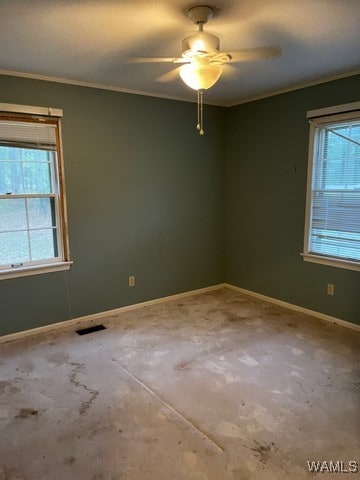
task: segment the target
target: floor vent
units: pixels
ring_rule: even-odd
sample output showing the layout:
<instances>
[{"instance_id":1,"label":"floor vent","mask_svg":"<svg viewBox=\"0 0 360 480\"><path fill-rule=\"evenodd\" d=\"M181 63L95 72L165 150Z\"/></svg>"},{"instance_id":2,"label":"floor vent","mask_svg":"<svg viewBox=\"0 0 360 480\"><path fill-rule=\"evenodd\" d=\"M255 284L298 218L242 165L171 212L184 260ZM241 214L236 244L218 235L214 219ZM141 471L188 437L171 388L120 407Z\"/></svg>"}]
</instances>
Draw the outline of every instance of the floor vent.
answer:
<instances>
[{"instance_id":1,"label":"floor vent","mask_svg":"<svg viewBox=\"0 0 360 480\"><path fill-rule=\"evenodd\" d=\"M80 335L84 335L103 330L107 328L103 325L101 324L98 325L92 326L90 327L77 330L76 331L77 334Z\"/></svg>"}]
</instances>

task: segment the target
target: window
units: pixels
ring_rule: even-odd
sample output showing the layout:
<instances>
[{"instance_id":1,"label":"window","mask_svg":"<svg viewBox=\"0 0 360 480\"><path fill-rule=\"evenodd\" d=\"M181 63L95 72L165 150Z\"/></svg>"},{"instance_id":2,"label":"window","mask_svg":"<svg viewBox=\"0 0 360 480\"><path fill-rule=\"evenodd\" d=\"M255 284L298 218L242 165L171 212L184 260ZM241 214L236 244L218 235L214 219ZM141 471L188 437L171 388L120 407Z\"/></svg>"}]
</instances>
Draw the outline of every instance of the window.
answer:
<instances>
[{"instance_id":1,"label":"window","mask_svg":"<svg viewBox=\"0 0 360 480\"><path fill-rule=\"evenodd\" d=\"M304 260L356 270L360 270L360 102L356 103L313 112L309 112L310 124L310 140L305 239Z\"/></svg>"},{"instance_id":2,"label":"window","mask_svg":"<svg viewBox=\"0 0 360 480\"><path fill-rule=\"evenodd\" d=\"M6 278L65 269L70 266L66 224L66 214L60 139L60 110L56 110L54 116L48 109L28 107L24 107L25 113L21 113L21 106L0 105L0 278ZM37 113L46 110L46 115Z\"/></svg>"}]
</instances>

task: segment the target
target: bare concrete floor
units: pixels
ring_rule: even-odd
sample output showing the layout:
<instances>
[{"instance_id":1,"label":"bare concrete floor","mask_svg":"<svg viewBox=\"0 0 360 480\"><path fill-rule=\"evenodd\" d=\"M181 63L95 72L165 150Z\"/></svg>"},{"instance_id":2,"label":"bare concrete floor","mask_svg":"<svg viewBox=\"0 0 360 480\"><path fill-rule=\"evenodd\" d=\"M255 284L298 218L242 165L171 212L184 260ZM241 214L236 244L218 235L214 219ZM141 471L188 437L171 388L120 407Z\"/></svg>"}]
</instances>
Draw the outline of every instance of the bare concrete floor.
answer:
<instances>
[{"instance_id":1,"label":"bare concrete floor","mask_svg":"<svg viewBox=\"0 0 360 480\"><path fill-rule=\"evenodd\" d=\"M105 330L84 336L64 331L1 345L0 419L1 423L0 452L0 480L169 480L188 479L205 480L306 479L318 476L308 471L307 460L343 461L345 469L350 461L359 461L360 402L359 369L360 336L356 332L244 296L226 289L143 308L104 319ZM340 474L325 474L319 478L338 478Z\"/></svg>"}]
</instances>

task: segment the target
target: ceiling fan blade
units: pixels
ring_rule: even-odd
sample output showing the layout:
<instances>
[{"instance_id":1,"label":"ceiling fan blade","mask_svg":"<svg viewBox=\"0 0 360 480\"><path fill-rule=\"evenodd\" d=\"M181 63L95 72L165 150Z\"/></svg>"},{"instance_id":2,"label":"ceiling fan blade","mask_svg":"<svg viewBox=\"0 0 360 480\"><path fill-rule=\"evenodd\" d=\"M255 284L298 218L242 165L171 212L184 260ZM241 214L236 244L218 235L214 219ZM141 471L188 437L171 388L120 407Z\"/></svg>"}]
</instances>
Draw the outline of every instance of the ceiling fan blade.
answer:
<instances>
[{"instance_id":1,"label":"ceiling fan blade","mask_svg":"<svg viewBox=\"0 0 360 480\"><path fill-rule=\"evenodd\" d=\"M191 60L188 58L178 57L180 58L176 58L172 61L175 63L191 63Z\"/></svg>"},{"instance_id":2,"label":"ceiling fan blade","mask_svg":"<svg viewBox=\"0 0 360 480\"><path fill-rule=\"evenodd\" d=\"M264 59L274 57L281 56L281 47L260 47L258 48L254 48L244 49L236 51L230 52L226 52L232 57L229 61L233 63L247 61L252 61Z\"/></svg>"},{"instance_id":3,"label":"ceiling fan blade","mask_svg":"<svg viewBox=\"0 0 360 480\"><path fill-rule=\"evenodd\" d=\"M127 61L129 63L159 63L166 62L170 63L178 61L180 59L172 57L131 57L133 58L128 58Z\"/></svg>"},{"instance_id":4,"label":"ceiling fan blade","mask_svg":"<svg viewBox=\"0 0 360 480\"><path fill-rule=\"evenodd\" d=\"M161 82L168 82L177 79L181 67L176 67L163 75L157 78L156 81Z\"/></svg>"}]
</instances>

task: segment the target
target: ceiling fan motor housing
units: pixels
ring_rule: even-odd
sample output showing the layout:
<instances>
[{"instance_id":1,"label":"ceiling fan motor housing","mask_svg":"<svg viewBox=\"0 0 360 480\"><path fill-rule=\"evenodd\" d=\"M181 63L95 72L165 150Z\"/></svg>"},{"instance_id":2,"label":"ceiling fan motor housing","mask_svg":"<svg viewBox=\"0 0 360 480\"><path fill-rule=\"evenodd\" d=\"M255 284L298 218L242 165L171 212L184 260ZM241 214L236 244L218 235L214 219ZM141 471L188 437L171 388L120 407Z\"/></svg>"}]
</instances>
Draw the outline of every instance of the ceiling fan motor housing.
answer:
<instances>
[{"instance_id":1,"label":"ceiling fan motor housing","mask_svg":"<svg viewBox=\"0 0 360 480\"><path fill-rule=\"evenodd\" d=\"M182 42L182 56L186 58L190 58L195 55L206 56L210 57L218 54L220 49L220 41L218 37L214 35L203 32L197 32L199 33L186 37Z\"/></svg>"}]
</instances>

